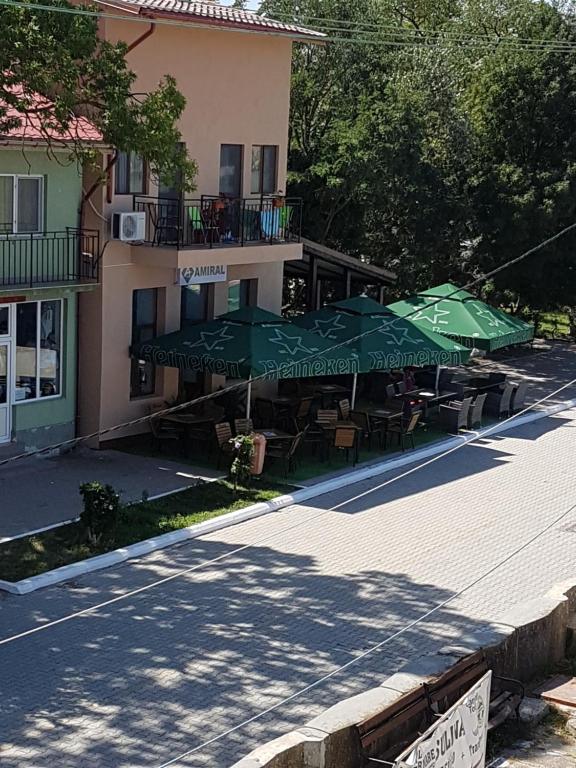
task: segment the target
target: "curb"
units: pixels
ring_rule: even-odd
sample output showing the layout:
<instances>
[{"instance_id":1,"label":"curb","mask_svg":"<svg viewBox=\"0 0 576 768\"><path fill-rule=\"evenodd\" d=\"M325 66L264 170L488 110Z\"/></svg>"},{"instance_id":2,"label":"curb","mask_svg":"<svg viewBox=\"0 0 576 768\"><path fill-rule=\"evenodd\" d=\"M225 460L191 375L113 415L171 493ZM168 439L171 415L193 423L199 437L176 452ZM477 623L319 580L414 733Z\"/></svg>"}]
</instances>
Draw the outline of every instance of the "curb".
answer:
<instances>
[{"instance_id":1,"label":"curb","mask_svg":"<svg viewBox=\"0 0 576 768\"><path fill-rule=\"evenodd\" d=\"M276 498L266 502L261 502L218 517L116 550L15 582L0 580L0 589L16 595L23 595L51 585L71 580L85 574L111 567L131 559L250 520L307 500L403 467L423 459L427 459L486 436L499 434L553 415L576 406L576 398L544 409L525 414L502 425L496 424L479 431L437 442L409 454L370 465Z\"/></svg>"}]
</instances>

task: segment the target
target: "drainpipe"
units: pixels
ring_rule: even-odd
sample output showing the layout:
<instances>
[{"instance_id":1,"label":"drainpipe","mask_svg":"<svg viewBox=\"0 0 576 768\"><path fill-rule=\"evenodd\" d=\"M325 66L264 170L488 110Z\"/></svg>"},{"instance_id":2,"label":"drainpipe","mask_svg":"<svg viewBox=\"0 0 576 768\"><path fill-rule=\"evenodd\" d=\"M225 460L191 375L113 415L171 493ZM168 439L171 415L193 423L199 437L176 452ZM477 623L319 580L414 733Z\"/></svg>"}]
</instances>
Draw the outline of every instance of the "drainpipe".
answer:
<instances>
[{"instance_id":1,"label":"drainpipe","mask_svg":"<svg viewBox=\"0 0 576 768\"><path fill-rule=\"evenodd\" d=\"M133 50L143 42L155 32L156 26L154 22L151 22L149 29L140 36L129 45L127 49L127 53L129 53Z\"/></svg>"}]
</instances>

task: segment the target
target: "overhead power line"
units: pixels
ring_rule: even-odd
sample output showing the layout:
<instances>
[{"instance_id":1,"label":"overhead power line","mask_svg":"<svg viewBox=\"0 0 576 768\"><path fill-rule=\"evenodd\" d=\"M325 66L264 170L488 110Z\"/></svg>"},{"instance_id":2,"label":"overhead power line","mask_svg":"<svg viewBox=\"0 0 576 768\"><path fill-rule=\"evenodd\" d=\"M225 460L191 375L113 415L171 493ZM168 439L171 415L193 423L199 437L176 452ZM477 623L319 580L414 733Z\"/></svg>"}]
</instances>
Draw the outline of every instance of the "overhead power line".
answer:
<instances>
[{"instance_id":1,"label":"overhead power line","mask_svg":"<svg viewBox=\"0 0 576 768\"><path fill-rule=\"evenodd\" d=\"M218 398L227 393L247 387L249 382L243 381L186 402L125 422L87 434L41 448L19 454L0 461L0 467L7 465L26 458L51 452L64 448L70 448L84 442L96 439L105 435L146 423L150 421ZM454 290L441 299L429 303L428 307L435 306L441 302L457 294L462 290L467 290L489 279L504 270L518 263L559 239L572 230L576 229L576 221L527 251L497 267L481 275L460 288ZM416 308L404 315L394 315L388 322L365 331L358 335L311 354L299 362L303 364L354 343L374 333L379 332L399 320L409 319L418 312L420 308ZM252 384L261 380L268 380L272 377L268 372L250 379Z\"/></svg>"},{"instance_id":2,"label":"overhead power line","mask_svg":"<svg viewBox=\"0 0 576 768\"><path fill-rule=\"evenodd\" d=\"M442 48L452 44L458 44L466 48L492 48L496 46L506 46L514 50L535 51L547 51L563 53L571 52L575 48L576 44L569 41L547 41L535 38L496 37L492 40L466 34L456 38L454 33L428 33L424 36L418 36L409 31L404 31L399 26L396 31L390 24L390 30L378 36L348 36L351 30L339 20L335 19L316 26L315 31L325 31L326 36L315 42L325 42L346 43L354 45L368 45L380 47L429 47ZM210 26L210 20L196 21L184 21L180 19L152 19L135 15L127 15L77 8L72 8L18 0L0 0L0 6L11 7L34 12L41 11L115 20L184 28L194 28ZM251 29L244 30L237 27L218 26L219 31L254 33ZM281 33L271 29L261 28L258 32L272 35ZM368 26L363 27L357 23L357 30L377 31ZM289 19L290 23L297 24L305 23Z\"/></svg>"}]
</instances>

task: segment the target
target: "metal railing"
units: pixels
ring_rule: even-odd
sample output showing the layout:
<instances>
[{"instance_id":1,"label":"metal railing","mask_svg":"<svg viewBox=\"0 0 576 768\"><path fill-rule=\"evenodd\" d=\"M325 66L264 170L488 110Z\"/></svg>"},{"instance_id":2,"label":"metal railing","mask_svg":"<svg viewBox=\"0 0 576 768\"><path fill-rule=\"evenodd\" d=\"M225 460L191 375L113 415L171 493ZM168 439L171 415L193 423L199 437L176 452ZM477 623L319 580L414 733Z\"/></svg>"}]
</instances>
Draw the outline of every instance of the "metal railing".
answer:
<instances>
[{"instance_id":1,"label":"metal railing","mask_svg":"<svg viewBox=\"0 0 576 768\"><path fill-rule=\"evenodd\" d=\"M145 242L152 245L183 248L190 247L208 248L296 242L300 241L302 212L302 199L277 197L255 198L228 198L205 195L199 198L183 200L142 196L134 196L134 210L146 212L146 231Z\"/></svg>"},{"instance_id":2,"label":"metal railing","mask_svg":"<svg viewBox=\"0 0 576 768\"><path fill-rule=\"evenodd\" d=\"M31 287L59 283L97 283L99 278L99 233L94 230L81 230L69 228L63 231L23 234L13 234L0 231L0 287L9 286Z\"/></svg>"}]
</instances>

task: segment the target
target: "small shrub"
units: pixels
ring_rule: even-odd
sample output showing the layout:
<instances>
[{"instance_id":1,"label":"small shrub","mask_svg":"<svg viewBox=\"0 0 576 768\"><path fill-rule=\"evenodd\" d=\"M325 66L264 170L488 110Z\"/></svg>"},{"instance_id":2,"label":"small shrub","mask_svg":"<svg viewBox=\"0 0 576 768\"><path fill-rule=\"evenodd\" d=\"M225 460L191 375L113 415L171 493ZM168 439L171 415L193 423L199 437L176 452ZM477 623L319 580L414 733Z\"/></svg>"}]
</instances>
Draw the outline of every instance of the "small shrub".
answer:
<instances>
[{"instance_id":1,"label":"small shrub","mask_svg":"<svg viewBox=\"0 0 576 768\"><path fill-rule=\"evenodd\" d=\"M234 450L234 458L230 468L230 476L233 482L235 491L238 484L245 485L249 485L251 478L251 470L252 460L254 453L254 441L252 435L238 435L231 440Z\"/></svg>"},{"instance_id":2,"label":"small shrub","mask_svg":"<svg viewBox=\"0 0 576 768\"><path fill-rule=\"evenodd\" d=\"M83 509L79 519L86 533L88 543L92 546L96 546L102 541L111 537L116 527L119 517L121 508L120 501L120 496L111 485L103 485L97 481L81 484L80 491L83 501Z\"/></svg>"}]
</instances>

